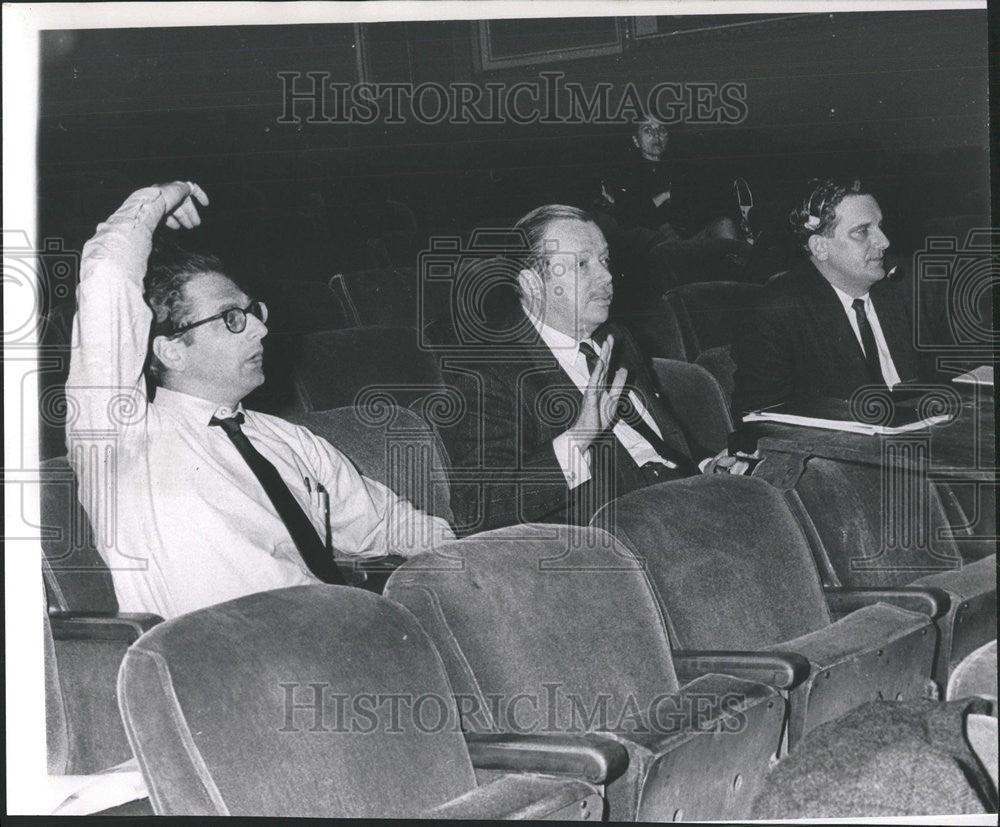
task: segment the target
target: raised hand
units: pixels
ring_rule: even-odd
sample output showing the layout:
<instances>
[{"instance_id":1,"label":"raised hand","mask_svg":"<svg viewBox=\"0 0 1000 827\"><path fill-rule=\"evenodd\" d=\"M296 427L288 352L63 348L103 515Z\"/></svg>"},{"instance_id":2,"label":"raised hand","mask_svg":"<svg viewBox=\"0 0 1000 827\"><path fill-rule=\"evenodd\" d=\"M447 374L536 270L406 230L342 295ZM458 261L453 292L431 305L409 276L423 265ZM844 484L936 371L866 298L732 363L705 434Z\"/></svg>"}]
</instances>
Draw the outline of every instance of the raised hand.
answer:
<instances>
[{"instance_id":1,"label":"raised hand","mask_svg":"<svg viewBox=\"0 0 1000 827\"><path fill-rule=\"evenodd\" d=\"M581 450L585 450L605 430L612 424L616 416L617 405L627 378L626 368L618 368L609 388L606 381L610 360L614 345L614 336L608 335L598 354L598 359L584 392L581 410L577 419L568 431L574 442Z\"/></svg>"},{"instance_id":2,"label":"raised hand","mask_svg":"<svg viewBox=\"0 0 1000 827\"><path fill-rule=\"evenodd\" d=\"M184 228L189 229L196 227L202 222L196 207L195 200L203 206L208 206L209 199L203 190L194 182L176 181L158 185L165 202L165 225L172 229Z\"/></svg>"}]
</instances>

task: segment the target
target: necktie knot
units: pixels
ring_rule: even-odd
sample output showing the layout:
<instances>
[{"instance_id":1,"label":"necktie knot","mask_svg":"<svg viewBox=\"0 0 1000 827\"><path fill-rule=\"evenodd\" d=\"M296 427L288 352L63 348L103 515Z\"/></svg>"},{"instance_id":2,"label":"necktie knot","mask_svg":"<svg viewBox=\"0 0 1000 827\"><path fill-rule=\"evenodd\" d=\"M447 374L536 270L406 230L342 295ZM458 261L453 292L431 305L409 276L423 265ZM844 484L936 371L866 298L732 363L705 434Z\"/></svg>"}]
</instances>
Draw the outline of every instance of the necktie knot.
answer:
<instances>
[{"instance_id":1,"label":"necktie knot","mask_svg":"<svg viewBox=\"0 0 1000 827\"><path fill-rule=\"evenodd\" d=\"M211 419L209 425L221 427L227 434L241 433L241 426L245 420L243 412L237 412L232 417L222 418L214 416Z\"/></svg>"},{"instance_id":2,"label":"necktie knot","mask_svg":"<svg viewBox=\"0 0 1000 827\"><path fill-rule=\"evenodd\" d=\"M855 298L852 302L852 306L855 311L859 313L864 313L865 308L865 304L863 298Z\"/></svg>"}]
</instances>

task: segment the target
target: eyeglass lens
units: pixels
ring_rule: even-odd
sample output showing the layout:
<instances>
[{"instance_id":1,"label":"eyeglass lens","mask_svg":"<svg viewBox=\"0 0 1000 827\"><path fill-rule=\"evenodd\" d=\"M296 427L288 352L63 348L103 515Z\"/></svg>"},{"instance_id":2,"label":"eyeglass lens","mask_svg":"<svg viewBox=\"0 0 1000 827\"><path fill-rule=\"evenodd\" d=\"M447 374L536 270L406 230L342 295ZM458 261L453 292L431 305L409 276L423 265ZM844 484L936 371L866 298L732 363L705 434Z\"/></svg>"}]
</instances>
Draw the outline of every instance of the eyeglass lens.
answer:
<instances>
[{"instance_id":1,"label":"eyeglass lens","mask_svg":"<svg viewBox=\"0 0 1000 827\"><path fill-rule=\"evenodd\" d=\"M262 302L253 301L246 310L239 308L233 308L225 312L223 319L228 330L233 333L241 333L246 327L248 313L253 315L261 321L266 321L267 315L266 307Z\"/></svg>"}]
</instances>

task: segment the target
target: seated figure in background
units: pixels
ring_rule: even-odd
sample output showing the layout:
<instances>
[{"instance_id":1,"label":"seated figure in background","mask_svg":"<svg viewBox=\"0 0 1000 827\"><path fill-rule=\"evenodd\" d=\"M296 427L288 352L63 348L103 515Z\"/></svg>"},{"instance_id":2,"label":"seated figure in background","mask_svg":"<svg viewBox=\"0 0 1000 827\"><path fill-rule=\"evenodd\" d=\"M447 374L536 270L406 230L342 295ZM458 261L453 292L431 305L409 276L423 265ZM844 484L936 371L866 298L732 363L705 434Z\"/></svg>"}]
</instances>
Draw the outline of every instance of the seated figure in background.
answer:
<instances>
[{"instance_id":1,"label":"seated figure in background","mask_svg":"<svg viewBox=\"0 0 1000 827\"><path fill-rule=\"evenodd\" d=\"M629 163L619 165L607 176L602 186L602 196L623 229L642 227L658 231L667 240L701 240L715 238L746 240L737 198L731 193L714 192L715 188L710 183L694 180L690 174L682 173L678 164L668 161L665 156L669 142L669 133L665 124L650 115L638 124L632 137L635 153ZM748 188L741 198L747 201L750 197Z\"/></svg>"},{"instance_id":2,"label":"seated figure in background","mask_svg":"<svg viewBox=\"0 0 1000 827\"><path fill-rule=\"evenodd\" d=\"M110 569L122 612L151 612L167 618L254 592L301 584L342 580L331 551L358 557L417 554L454 537L446 521L421 513L378 482L362 477L346 457L309 431L279 418L243 409L241 400L264 381L262 362L267 307L246 295L212 257L176 251L168 256L150 255L157 226L192 228L201 222L195 203L209 203L198 185L180 181L136 191L97 231L84 248L66 396L76 422L66 425L70 459L79 480L81 500L90 517L99 551ZM144 370L155 384L155 400L146 399Z\"/></svg>"}]
</instances>

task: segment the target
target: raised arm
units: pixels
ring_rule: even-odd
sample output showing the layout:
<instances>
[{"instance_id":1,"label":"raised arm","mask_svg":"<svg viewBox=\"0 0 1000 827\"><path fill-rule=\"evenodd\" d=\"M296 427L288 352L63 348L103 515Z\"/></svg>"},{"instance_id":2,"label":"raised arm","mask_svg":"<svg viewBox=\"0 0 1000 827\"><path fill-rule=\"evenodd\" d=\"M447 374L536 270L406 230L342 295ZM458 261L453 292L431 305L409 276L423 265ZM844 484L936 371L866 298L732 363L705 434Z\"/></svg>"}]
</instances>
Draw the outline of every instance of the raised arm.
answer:
<instances>
[{"instance_id":1,"label":"raised arm","mask_svg":"<svg viewBox=\"0 0 1000 827\"><path fill-rule=\"evenodd\" d=\"M201 223L194 202L209 203L206 194L194 183L176 182L144 188L132 194L84 246L67 390L68 403L73 415L67 419L67 443L72 447L88 436L103 435L127 440L129 435L141 429L147 404L142 379L152 315L143 298L143 283L154 230L165 217L168 228L191 228Z\"/></svg>"}]
</instances>

